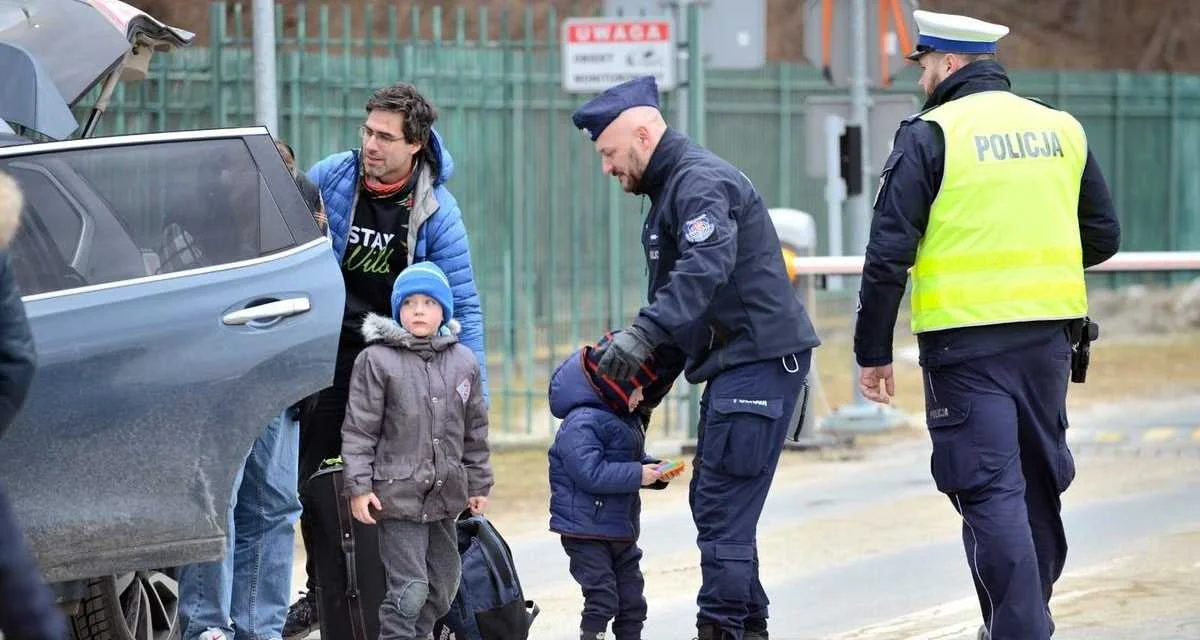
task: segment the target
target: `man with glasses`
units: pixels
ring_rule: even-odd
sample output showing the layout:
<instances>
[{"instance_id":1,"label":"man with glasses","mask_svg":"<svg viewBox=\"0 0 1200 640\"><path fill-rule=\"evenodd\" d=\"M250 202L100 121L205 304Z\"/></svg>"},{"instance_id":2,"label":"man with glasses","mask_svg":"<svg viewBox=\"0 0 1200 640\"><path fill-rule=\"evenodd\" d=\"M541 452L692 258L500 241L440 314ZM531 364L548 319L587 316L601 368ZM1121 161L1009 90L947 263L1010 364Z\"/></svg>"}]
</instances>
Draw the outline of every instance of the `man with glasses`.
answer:
<instances>
[{"instance_id":1,"label":"man with glasses","mask_svg":"<svg viewBox=\"0 0 1200 640\"><path fill-rule=\"evenodd\" d=\"M444 186L453 173L454 163L433 126L438 113L431 103L410 84L400 83L377 90L366 104L367 119L360 129L362 147L328 156L310 169L307 176L319 187L326 206L329 233L346 283L346 305L333 386L320 392L314 409L301 417L300 476L302 502L305 482L320 466L323 460L340 455L340 432L348 398L349 380L355 359L365 345L359 329L366 313L391 314L390 297L397 274L414 262L433 261L447 276L451 285L455 318L461 325L460 341L474 351L480 363L485 401L488 392L480 303L473 276L467 235L456 200ZM309 535L314 519L307 508L300 519L308 555L306 595L291 606L283 637L294 640L305 637L319 626L315 593L315 573Z\"/></svg>"}]
</instances>

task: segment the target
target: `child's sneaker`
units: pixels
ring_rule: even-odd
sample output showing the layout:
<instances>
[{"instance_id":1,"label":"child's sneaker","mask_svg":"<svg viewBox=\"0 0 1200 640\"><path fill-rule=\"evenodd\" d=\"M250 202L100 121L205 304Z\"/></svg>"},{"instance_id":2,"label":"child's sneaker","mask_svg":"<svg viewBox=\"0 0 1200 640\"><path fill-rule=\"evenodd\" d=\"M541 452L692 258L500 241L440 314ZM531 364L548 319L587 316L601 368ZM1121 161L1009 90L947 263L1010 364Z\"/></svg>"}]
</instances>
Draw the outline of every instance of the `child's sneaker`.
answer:
<instances>
[{"instance_id":1,"label":"child's sneaker","mask_svg":"<svg viewBox=\"0 0 1200 640\"><path fill-rule=\"evenodd\" d=\"M227 640L226 636L220 629L214 628L209 628L200 634L197 640Z\"/></svg>"}]
</instances>

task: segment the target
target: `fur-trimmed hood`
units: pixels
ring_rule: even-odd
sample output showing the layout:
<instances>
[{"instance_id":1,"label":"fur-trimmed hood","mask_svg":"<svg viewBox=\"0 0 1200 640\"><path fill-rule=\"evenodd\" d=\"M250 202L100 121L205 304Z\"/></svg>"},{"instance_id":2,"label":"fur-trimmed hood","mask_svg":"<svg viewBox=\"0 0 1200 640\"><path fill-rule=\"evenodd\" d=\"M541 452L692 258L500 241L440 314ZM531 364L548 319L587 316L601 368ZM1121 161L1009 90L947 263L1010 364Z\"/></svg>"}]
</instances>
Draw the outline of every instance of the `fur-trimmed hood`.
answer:
<instances>
[{"instance_id":1,"label":"fur-trimmed hood","mask_svg":"<svg viewBox=\"0 0 1200 640\"><path fill-rule=\"evenodd\" d=\"M394 347L412 349L427 339L435 351L442 351L457 343L461 329L461 325L456 319L452 319L442 327L438 334L426 339L416 338L405 329L395 320L379 314L370 313L365 316L362 326L361 332L367 344L383 344Z\"/></svg>"},{"instance_id":2,"label":"fur-trimmed hood","mask_svg":"<svg viewBox=\"0 0 1200 640\"><path fill-rule=\"evenodd\" d=\"M7 174L0 172L0 249L7 248L18 229L23 206L23 194L18 184L12 177Z\"/></svg>"}]
</instances>

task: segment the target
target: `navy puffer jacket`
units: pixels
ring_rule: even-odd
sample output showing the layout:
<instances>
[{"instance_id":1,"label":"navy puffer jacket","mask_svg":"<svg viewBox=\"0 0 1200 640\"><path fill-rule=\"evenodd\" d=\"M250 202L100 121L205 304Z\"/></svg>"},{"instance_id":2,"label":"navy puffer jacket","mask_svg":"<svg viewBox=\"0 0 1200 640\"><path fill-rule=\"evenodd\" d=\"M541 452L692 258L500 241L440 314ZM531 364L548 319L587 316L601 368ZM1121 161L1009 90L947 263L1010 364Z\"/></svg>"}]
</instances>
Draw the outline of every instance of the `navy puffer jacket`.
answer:
<instances>
[{"instance_id":1,"label":"navy puffer jacket","mask_svg":"<svg viewBox=\"0 0 1200 640\"><path fill-rule=\"evenodd\" d=\"M563 420L549 451L550 509L550 530L567 536L622 541L635 541L639 533L641 473L643 464L658 462L644 454L645 438L641 420L634 414L619 415L607 406L593 386L578 352L558 367L551 380L549 393L550 407L554 416Z\"/></svg>"}]
</instances>

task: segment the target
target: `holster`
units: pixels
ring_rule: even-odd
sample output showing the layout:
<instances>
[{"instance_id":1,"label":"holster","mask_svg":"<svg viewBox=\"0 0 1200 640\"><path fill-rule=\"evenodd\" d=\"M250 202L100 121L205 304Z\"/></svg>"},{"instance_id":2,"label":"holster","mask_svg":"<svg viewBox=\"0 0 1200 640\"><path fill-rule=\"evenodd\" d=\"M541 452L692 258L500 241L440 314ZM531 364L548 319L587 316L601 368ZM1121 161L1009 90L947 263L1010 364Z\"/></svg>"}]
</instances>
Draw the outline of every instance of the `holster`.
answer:
<instances>
[{"instance_id":1,"label":"holster","mask_svg":"<svg viewBox=\"0 0 1200 640\"><path fill-rule=\"evenodd\" d=\"M1068 332L1072 350L1071 361L1071 381L1077 383L1085 383L1087 372L1090 362L1090 344L1099 338L1099 325L1087 317L1071 320L1068 326Z\"/></svg>"}]
</instances>

